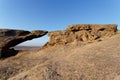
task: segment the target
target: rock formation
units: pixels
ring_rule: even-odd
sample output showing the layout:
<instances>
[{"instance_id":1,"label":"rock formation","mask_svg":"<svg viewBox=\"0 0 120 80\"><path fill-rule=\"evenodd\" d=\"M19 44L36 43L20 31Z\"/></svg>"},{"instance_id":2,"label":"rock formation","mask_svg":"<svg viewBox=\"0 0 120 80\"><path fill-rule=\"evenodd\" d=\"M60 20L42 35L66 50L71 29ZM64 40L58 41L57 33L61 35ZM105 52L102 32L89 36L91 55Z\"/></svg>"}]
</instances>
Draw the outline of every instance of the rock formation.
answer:
<instances>
[{"instance_id":1,"label":"rock formation","mask_svg":"<svg viewBox=\"0 0 120 80\"><path fill-rule=\"evenodd\" d=\"M0 29L0 57L7 57L13 55L15 51L16 50L10 48L13 47L20 43L24 42L25 41L40 37L46 34L48 32L46 31L38 30L30 32L29 31L19 30L4 29Z\"/></svg>"},{"instance_id":2,"label":"rock formation","mask_svg":"<svg viewBox=\"0 0 120 80\"><path fill-rule=\"evenodd\" d=\"M57 31L49 32L48 34L50 37L50 41L45 44L45 46L48 46L61 45L77 44L78 46L78 43L90 43L96 41L100 41L115 34L117 30L117 25L115 24L79 24L75 25L72 25L68 26L66 30L62 31Z\"/></svg>"},{"instance_id":3,"label":"rock formation","mask_svg":"<svg viewBox=\"0 0 120 80\"><path fill-rule=\"evenodd\" d=\"M50 41L49 41L43 46L45 47L49 46L62 45L69 45L73 44L76 45L80 45L102 40L112 36L113 35L117 32L117 25L115 24L75 24L77 25L72 25L68 26L66 30L61 31L57 31L49 32L49 33L46 31L39 30L28 32L30 31L18 30L2 29L0 29L0 57L5 57L10 56L14 54L15 50L10 47L13 47L22 42L33 39L33 38L37 38L42 36L46 34L47 32L50 37Z\"/></svg>"}]
</instances>

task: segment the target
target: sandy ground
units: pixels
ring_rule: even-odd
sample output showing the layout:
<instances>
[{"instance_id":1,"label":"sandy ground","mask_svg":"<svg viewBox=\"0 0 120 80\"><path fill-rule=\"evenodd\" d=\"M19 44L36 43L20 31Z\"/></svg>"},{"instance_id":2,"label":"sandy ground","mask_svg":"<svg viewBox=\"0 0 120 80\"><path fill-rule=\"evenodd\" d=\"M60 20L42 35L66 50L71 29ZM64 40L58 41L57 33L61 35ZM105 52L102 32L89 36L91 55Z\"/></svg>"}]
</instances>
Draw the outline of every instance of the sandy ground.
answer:
<instances>
[{"instance_id":1,"label":"sandy ground","mask_svg":"<svg viewBox=\"0 0 120 80\"><path fill-rule=\"evenodd\" d=\"M24 51L19 52L17 55L3 60L0 60L0 80L120 80L120 38L120 34L116 34L110 38L103 41L92 43L88 44L84 46L75 46L69 47L71 46L65 47L66 46L53 47L45 49L40 50Z\"/></svg>"}]
</instances>

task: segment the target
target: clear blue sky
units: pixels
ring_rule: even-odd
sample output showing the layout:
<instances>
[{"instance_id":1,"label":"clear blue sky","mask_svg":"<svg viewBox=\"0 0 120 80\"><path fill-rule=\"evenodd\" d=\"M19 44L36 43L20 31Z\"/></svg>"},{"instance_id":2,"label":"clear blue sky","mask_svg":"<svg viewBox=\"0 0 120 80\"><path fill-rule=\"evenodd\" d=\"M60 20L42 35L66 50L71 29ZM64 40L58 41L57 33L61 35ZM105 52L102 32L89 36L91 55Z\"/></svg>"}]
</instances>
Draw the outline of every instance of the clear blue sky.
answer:
<instances>
[{"instance_id":1,"label":"clear blue sky","mask_svg":"<svg viewBox=\"0 0 120 80\"><path fill-rule=\"evenodd\" d=\"M34 30L49 30L47 31L61 30L66 29L66 26L72 24L94 24L104 24L113 23L120 24L120 0L0 0L0 28L8 28L15 29ZM33 41L29 43L25 43L23 44L30 45L40 45L47 41L49 37L45 36L40 39L33 40Z\"/></svg>"}]
</instances>

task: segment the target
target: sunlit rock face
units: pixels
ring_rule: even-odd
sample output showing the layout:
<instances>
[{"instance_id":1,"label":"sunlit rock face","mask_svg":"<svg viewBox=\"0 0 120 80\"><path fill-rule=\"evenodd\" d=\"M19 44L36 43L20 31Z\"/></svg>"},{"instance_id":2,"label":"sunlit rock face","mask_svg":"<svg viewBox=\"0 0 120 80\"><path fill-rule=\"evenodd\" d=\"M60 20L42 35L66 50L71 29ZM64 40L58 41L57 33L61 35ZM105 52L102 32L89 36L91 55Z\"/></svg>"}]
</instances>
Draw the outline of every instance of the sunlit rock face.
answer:
<instances>
[{"instance_id":1,"label":"sunlit rock face","mask_svg":"<svg viewBox=\"0 0 120 80\"><path fill-rule=\"evenodd\" d=\"M50 37L50 41L45 44L45 46L49 46L62 45L72 45L70 44L80 45L84 43L84 44L93 42L97 41L101 41L112 36L113 35L117 32L117 24L75 24L77 25L72 25L68 26L66 30L61 31L57 31L49 32L48 34Z\"/></svg>"},{"instance_id":2,"label":"sunlit rock face","mask_svg":"<svg viewBox=\"0 0 120 80\"><path fill-rule=\"evenodd\" d=\"M20 30L4 29L0 29L0 57L7 57L13 55L14 55L15 50L10 48L13 47L19 44L20 43L24 42L25 41L29 40L43 36L49 32L41 30L30 31L32 32L28 31Z\"/></svg>"}]
</instances>

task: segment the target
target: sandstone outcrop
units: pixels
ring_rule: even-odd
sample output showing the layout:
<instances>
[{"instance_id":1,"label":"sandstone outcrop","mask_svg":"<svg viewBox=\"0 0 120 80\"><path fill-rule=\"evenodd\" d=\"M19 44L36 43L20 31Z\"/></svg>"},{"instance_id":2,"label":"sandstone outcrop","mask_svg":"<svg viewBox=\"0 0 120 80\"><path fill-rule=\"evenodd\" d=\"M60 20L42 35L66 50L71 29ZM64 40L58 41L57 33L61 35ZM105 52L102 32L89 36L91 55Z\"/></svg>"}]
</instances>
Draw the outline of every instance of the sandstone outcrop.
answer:
<instances>
[{"instance_id":1,"label":"sandstone outcrop","mask_svg":"<svg viewBox=\"0 0 120 80\"><path fill-rule=\"evenodd\" d=\"M96 41L100 41L111 36L115 34L117 30L117 24L78 24L76 25L72 25L68 26L66 30L61 31L57 31L49 32L48 34L50 37L50 41L45 44L44 46L48 46L61 45L67 45L72 44L79 45L80 42L82 44L83 43L87 44L85 43L90 43Z\"/></svg>"},{"instance_id":2,"label":"sandstone outcrop","mask_svg":"<svg viewBox=\"0 0 120 80\"><path fill-rule=\"evenodd\" d=\"M16 46L16 45L25 41L40 37L46 34L48 32L46 31L40 30L30 31L32 32L22 30L18 30L6 29L0 29L0 57L6 57L10 56L14 54L15 50L10 47L12 47Z\"/></svg>"}]
</instances>

